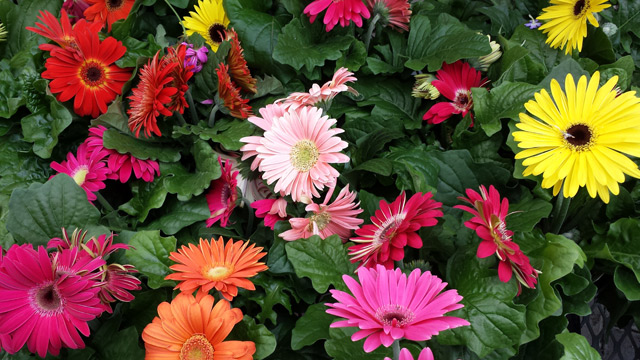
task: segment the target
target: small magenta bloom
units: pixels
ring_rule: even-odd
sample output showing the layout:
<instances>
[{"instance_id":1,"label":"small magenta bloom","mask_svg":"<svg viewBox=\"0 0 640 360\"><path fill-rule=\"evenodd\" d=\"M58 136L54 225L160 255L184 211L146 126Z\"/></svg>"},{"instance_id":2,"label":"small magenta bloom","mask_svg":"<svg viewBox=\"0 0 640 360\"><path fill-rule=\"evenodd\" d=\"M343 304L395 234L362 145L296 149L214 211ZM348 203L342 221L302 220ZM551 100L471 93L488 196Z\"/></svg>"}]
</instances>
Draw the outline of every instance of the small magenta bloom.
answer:
<instances>
[{"instance_id":1,"label":"small magenta bloom","mask_svg":"<svg viewBox=\"0 0 640 360\"><path fill-rule=\"evenodd\" d=\"M542 25L538 20L529 15L530 21L524 24L524 25L530 29L536 29Z\"/></svg>"},{"instance_id":2,"label":"small magenta bloom","mask_svg":"<svg viewBox=\"0 0 640 360\"><path fill-rule=\"evenodd\" d=\"M323 22L326 26L326 31L329 32L338 22L343 27L348 26L352 20L358 27L362 27L363 22L362 19L363 17L367 19L370 17L370 12L366 5L360 0L316 0L311 3L304 9L304 13L310 17L310 22L314 22L318 14L326 9L327 10L324 16Z\"/></svg>"},{"instance_id":3,"label":"small magenta bloom","mask_svg":"<svg viewBox=\"0 0 640 360\"><path fill-rule=\"evenodd\" d=\"M421 351L417 360L434 360L433 354L430 348L426 347L428 348L425 348ZM400 353L399 360L414 360L413 356L412 355L408 349L404 348L400 351ZM384 360L393 360L386 356Z\"/></svg>"},{"instance_id":4,"label":"small magenta bloom","mask_svg":"<svg viewBox=\"0 0 640 360\"><path fill-rule=\"evenodd\" d=\"M259 218L264 218L264 225L271 228L273 230L277 222L285 220L288 218L286 210L287 203L284 198L281 197L276 199L272 198L264 199L255 201L251 203L251 207L255 209L255 216Z\"/></svg>"},{"instance_id":5,"label":"small magenta bloom","mask_svg":"<svg viewBox=\"0 0 640 360\"><path fill-rule=\"evenodd\" d=\"M218 161L221 167L222 173L221 177L212 181L210 189L206 196L207 201L211 215L206 222L207 227L210 227L219 220L222 227L227 226L231 214L235 208L238 194L237 191L237 179L239 171L232 172L233 168L231 161L227 159L224 164L219 156Z\"/></svg>"},{"instance_id":6,"label":"small magenta bloom","mask_svg":"<svg viewBox=\"0 0 640 360\"><path fill-rule=\"evenodd\" d=\"M187 46L185 59L184 60L184 67L187 68L192 65L191 71L194 73L200 72L208 59L208 50L206 46L203 46L198 49L194 49L194 45L185 42L181 43L186 46Z\"/></svg>"}]
</instances>

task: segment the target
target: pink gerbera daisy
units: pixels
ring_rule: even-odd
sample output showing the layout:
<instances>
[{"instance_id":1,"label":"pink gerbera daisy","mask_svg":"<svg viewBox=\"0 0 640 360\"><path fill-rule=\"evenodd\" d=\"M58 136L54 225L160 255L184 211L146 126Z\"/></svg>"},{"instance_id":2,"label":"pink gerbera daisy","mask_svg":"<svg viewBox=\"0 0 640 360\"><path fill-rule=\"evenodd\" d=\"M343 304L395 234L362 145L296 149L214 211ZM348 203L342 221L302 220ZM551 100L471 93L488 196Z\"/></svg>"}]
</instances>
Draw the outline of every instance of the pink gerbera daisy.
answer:
<instances>
[{"instance_id":1,"label":"pink gerbera daisy","mask_svg":"<svg viewBox=\"0 0 640 360\"><path fill-rule=\"evenodd\" d=\"M71 153L67 153L67 160L60 163L54 161L50 164L51 168L55 170L59 173L64 173L68 175L81 187L86 191L89 202L98 198L94 193L106 187L104 182L107 178L109 171L102 159L109 154L105 151L88 151L87 145L83 143L78 148L75 156Z\"/></svg>"},{"instance_id":2,"label":"pink gerbera daisy","mask_svg":"<svg viewBox=\"0 0 640 360\"><path fill-rule=\"evenodd\" d=\"M263 177L269 185L276 182L274 192L282 192L286 195L291 195L294 201L300 201L314 197L320 197L318 190L323 189L325 185L333 185L340 173L329 164L349 162L349 157L339 152L347 147L347 143L335 135L343 133L343 129L331 128L337 121L322 115L322 110L314 107L305 107L295 110L289 110L281 117L274 119L271 128L264 132L261 145L256 148L260 162L259 169L264 172Z\"/></svg>"},{"instance_id":3,"label":"pink gerbera daisy","mask_svg":"<svg viewBox=\"0 0 640 360\"><path fill-rule=\"evenodd\" d=\"M473 107L473 102L471 88L484 86L488 80L481 77L481 73L473 68L466 62L458 61L452 64L448 64L444 63L441 69L437 71L436 76L437 80L432 81L431 85L435 86L441 94L453 102L441 102L434 105L426 112L422 120L426 120L430 124L437 124L446 120L454 114L460 114L464 117ZM470 114L472 122L470 126L473 126L473 113Z\"/></svg>"},{"instance_id":4,"label":"pink gerbera daisy","mask_svg":"<svg viewBox=\"0 0 640 360\"><path fill-rule=\"evenodd\" d=\"M421 351L417 360L434 360L433 354L430 348L426 347L428 348L425 348ZM408 349L404 348L400 351L400 352L398 360L414 360L413 356L412 355ZM387 357L386 356L384 360L392 360L391 358Z\"/></svg>"},{"instance_id":5,"label":"pink gerbera daisy","mask_svg":"<svg viewBox=\"0 0 640 360\"><path fill-rule=\"evenodd\" d=\"M296 109L305 106L313 106L320 102L327 102L333 99L337 95L342 92L347 91L358 96L358 92L354 89L345 83L357 81L357 78L346 68L342 67L335 72L332 79L321 86L314 83L308 93L302 92L295 92L290 94L287 98L278 100L277 103L282 103L286 109Z\"/></svg>"},{"instance_id":6,"label":"pink gerbera daisy","mask_svg":"<svg viewBox=\"0 0 640 360\"><path fill-rule=\"evenodd\" d=\"M326 26L326 31L329 32L338 22L343 27L348 26L352 20L358 27L362 27L363 22L362 17L368 19L370 16L370 12L362 0L315 0L304 9L304 13L310 17L310 22L314 22L318 14L326 9L327 9L323 21Z\"/></svg>"},{"instance_id":7,"label":"pink gerbera daisy","mask_svg":"<svg viewBox=\"0 0 640 360\"><path fill-rule=\"evenodd\" d=\"M410 4L408 0L367 0L369 7L373 12L381 15L383 23L391 26L400 32L409 30L410 16L411 15Z\"/></svg>"},{"instance_id":8,"label":"pink gerbera daisy","mask_svg":"<svg viewBox=\"0 0 640 360\"><path fill-rule=\"evenodd\" d=\"M256 217L260 218L264 218L264 225L269 227L273 230L277 222L285 220L288 218L286 209L287 201L281 197L276 199L272 198L255 201L251 203L251 207L255 209L255 213Z\"/></svg>"},{"instance_id":9,"label":"pink gerbera daisy","mask_svg":"<svg viewBox=\"0 0 640 360\"><path fill-rule=\"evenodd\" d=\"M353 295L339 290L330 290L333 297L338 302L325 304L330 308L327 313L347 319L332 323L330 327L356 327L360 329L353 334L351 338L355 342L366 337L363 350L370 352L382 345L389 347L395 340L402 339L417 341L425 341L445 330L471 324L467 321L458 317L444 316L445 313L462 308L461 297L456 290L441 291L448 285L429 272L422 273L419 269L414 269L408 277L400 269L390 270L379 265L375 268L361 269L358 273L359 282L347 275L343 275L343 279Z\"/></svg>"},{"instance_id":10,"label":"pink gerbera daisy","mask_svg":"<svg viewBox=\"0 0 640 360\"><path fill-rule=\"evenodd\" d=\"M95 282L85 277L55 271L55 267L45 248L41 246L36 251L30 246L20 246L14 245L7 253L0 268L0 333L11 335L15 351L27 344L29 350L44 358L48 352L57 356L63 346L76 349L85 347L78 331L85 336L89 336L90 330L87 322L93 320L103 312L97 294L99 290Z\"/></svg>"},{"instance_id":11,"label":"pink gerbera daisy","mask_svg":"<svg viewBox=\"0 0 640 360\"><path fill-rule=\"evenodd\" d=\"M271 127L275 118L282 117L286 111L286 106L282 104L277 103L273 104L270 104L259 110L259 112L262 117L254 116L249 116L248 121L249 121L260 128L265 131L270 130ZM262 145L263 136L250 136L241 138L240 141L247 143L239 149L244 152L243 153L241 160L244 160L253 156L256 156L251 165L251 170L257 170L261 160L258 156L257 148Z\"/></svg>"},{"instance_id":12,"label":"pink gerbera daisy","mask_svg":"<svg viewBox=\"0 0 640 360\"><path fill-rule=\"evenodd\" d=\"M232 172L232 166L230 161L226 160L223 166L222 159L218 156L218 161L221 167L222 173L221 177L212 181L209 192L205 195L211 214L209 218L206 222L207 227L211 227L216 222L220 219L220 226L224 227L228 225L229 218L236 205L237 197L237 181L238 171Z\"/></svg>"},{"instance_id":13,"label":"pink gerbera daisy","mask_svg":"<svg viewBox=\"0 0 640 360\"><path fill-rule=\"evenodd\" d=\"M310 216L305 218L293 218L288 220L293 228L278 235L285 240L291 241L309 237L313 235L318 235L323 239L335 234L339 235L342 240L346 241L351 234L352 230L358 229L363 220L355 217L363 211L359 206L359 202L355 204L356 193L349 191L349 185L342 189L333 203L327 205L333 191L332 188L326 196L324 202L320 205L313 203L306 206L305 210L314 213Z\"/></svg>"},{"instance_id":14,"label":"pink gerbera daisy","mask_svg":"<svg viewBox=\"0 0 640 360\"><path fill-rule=\"evenodd\" d=\"M518 281L518 295L521 291L521 284L528 288L535 288L539 272L532 267L528 258L512 240L513 232L507 229L505 220L508 213L509 202L507 198L500 199L500 193L491 185L489 191L481 184L479 193L471 189L465 190L468 198L460 197L458 198L471 204L473 208L459 204L453 207L470 213L475 216L465 222L465 226L476 231L477 235L483 240L476 251L479 258L486 258L495 253L499 260L498 274L501 281L508 282L514 272Z\"/></svg>"},{"instance_id":15,"label":"pink gerbera daisy","mask_svg":"<svg viewBox=\"0 0 640 360\"><path fill-rule=\"evenodd\" d=\"M355 232L359 237L349 239L357 244L349 248L349 254L352 262L361 261L360 267L373 267L377 264L381 264L389 269L393 268L394 261L398 261L404 259L404 247L421 248L423 244L422 240L416 231L422 227L437 225L437 217L444 215L440 209L442 204L433 200L431 192L414 194L407 203L404 191L395 201L390 204L383 200L380 201L380 209L375 211L375 215L370 218L372 223L364 226Z\"/></svg>"}]
</instances>

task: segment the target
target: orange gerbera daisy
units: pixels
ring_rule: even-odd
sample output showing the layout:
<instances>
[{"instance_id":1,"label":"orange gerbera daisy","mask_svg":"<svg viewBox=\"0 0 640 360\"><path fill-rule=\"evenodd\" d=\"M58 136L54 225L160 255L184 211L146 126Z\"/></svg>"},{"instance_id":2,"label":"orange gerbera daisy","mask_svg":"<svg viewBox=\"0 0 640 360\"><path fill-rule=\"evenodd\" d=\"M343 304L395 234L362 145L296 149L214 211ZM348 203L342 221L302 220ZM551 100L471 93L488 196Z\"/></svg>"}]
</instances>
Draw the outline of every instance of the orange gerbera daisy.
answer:
<instances>
[{"instance_id":1,"label":"orange gerbera daisy","mask_svg":"<svg viewBox=\"0 0 640 360\"><path fill-rule=\"evenodd\" d=\"M258 261L267 254L260 251L264 248L241 241L234 242L231 238L225 245L222 236L217 241L200 239L200 245L191 244L184 246L176 252L172 252L168 258L178 263L169 267L177 272L169 275L164 279L181 281L175 288L187 293L192 293L199 288L202 293L207 293L214 288L219 291L225 299L230 300L238 294L238 287L250 290L255 290L253 283L247 279L269 268L263 263Z\"/></svg>"},{"instance_id":2,"label":"orange gerbera daisy","mask_svg":"<svg viewBox=\"0 0 640 360\"><path fill-rule=\"evenodd\" d=\"M134 4L135 0L86 0L91 6L84 11L85 18L89 21L99 23L104 27L105 23L108 25L108 31L111 31L112 24L118 20L125 19L127 18Z\"/></svg>"},{"instance_id":3,"label":"orange gerbera daisy","mask_svg":"<svg viewBox=\"0 0 640 360\"><path fill-rule=\"evenodd\" d=\"M167 107L173 97L179 91L174 87L170 86L173 80L171 74L173 70L179 64L167 61L166 58L159 58L160 51L158 51L140 71L140 81L137 87L132 90L132 95L128 97L130 100L130 108L127 113L130 115L128 123L130 129L138 138L141 129L144 128L145 136L150 137L152 132L161 137L161 133L157 125L157 117L161 114L169 117L172 113Z\"/></svg>"},{"instance_id":4,"label":"orange gerbera daisy","mask_svg":"<svg viewBox=\"0 0 640 360\"><path fill-rule=\"evenodd\" d=\"M229 41L231 45L228 55L227 61L229 65L229 73L234 82L244 91L253 93L257 93L256 82L258 81L252 77L246 61L243 55L243 50L237 34L233 28L226 30L226 41Z\"/></svg>"},{"instance_id":5,"label":"orange gerbera daisy","mask_svg":"<svg viewBox=\"0 0 640 360\"><path fill-rule=\"evenodd\" d=\"M224 101L225 106L230 112L231 116L242 119L244 119L252 115L251 108L248 104L249 99L244 99L241 97L239 89L231 79L228 66L221 62L216 70L218 78L218 95L220 99Z\"/></svg>"},{"instance_id":6,"label":"orange gerbera daisy","mask_svg":"<svg viewBox=\"0 0 640 360\"><path fill-rule=\"evenodd\" d=\"M175 95L171 97L171 101L169 104L168 110L172 112L177 111L181 114L185 111L183 110L189 106L185 98L185 94L189 87L187 84L188 80L193 76L193 71L194 65L185 66L185 61L187 46L183 44L180 44L177 49L170 47L168 49L168 55L165 57L167 62L176 64L170 74L173 79L170 85L178 90Z\"/></svg>"},{"instance_id":7,"label":"orange gerbera daisy","mask_svg":"<svg viewBox=\"0 0 640 360\"><path fill-rule=\"evenodd\" d=\"M254 341L223 341L229 334L235 325L242 320L243 315L240 309L231 309L229 302L222 300L216 303L214 298L209 295L202 296L197 299L192 294L180 293L171 303L163 302L158 306L158 316L144 328L142 335L146 351L145 360L251 360L256 350Z\"/></svg>"}]
</instances>

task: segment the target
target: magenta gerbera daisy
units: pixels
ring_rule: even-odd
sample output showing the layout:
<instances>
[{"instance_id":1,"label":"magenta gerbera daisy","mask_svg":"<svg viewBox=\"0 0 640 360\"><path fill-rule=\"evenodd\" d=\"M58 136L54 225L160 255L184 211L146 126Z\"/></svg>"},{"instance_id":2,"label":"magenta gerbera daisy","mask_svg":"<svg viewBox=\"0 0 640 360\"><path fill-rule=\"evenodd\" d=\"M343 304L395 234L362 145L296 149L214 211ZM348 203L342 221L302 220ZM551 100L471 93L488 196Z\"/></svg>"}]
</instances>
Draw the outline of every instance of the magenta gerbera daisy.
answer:
<instances>
[{"instance_id":1,"label":"magenta gerbera daisy","mask_svg":"<svg viewBox=\"0 0 640 360\"><path fill-rule=\"evenodd\" d=\"M254 201L250 206L255 209L255 216L259 218L264 218L264 225L274 230L275 225L278 221L282 221L287 219L287 210L286 212L287 201L281 197L276 199L275 198L271 198Z\"/></svg>"},{"instance_id":2,"label":"magenta gerbera daisy","mask_svg":"<svg viewBox=\"0 0 640 360\"><path fill-rule=\"evenodd\" d=\"M44 247L40 246L36 251L29 245L20 246L14 245L9 250L3 260L0 270L0 333L10 335L16 350L22 347L26 344L29 350L44 358L48 352L57 356L62 346L76 349L84 347L84 343L78 331L85 336L89 336L90 330L87 322L93 320L103 312L97 294L99 290L95 282L85 277L57 272L55 266Z\"/></svg>"},{"instance_id":3,"label":"magenta gerbera daisy","mask_svg":"<svg viewBox=\"0 0 640 360\"><path fill-rule=\"evenodd\" d=\"M431 192L414 194L407 202L404 191L395 201L390 204L383 200L379 202L380 207L370 219L373 224L368 224L356 231L357 237L349 239L357 244L349 248L349 254L352 262L361 261L360 267L373 267L377 264L381 264L390 269L393 268L394 262L404 259L404 247L421 248L423 244L422 240L416 231L422 227L437 225L437 217L444 215L440 209L442 204L433 200Z\"/></svg>"},{"instance_id":4,"label":"magenta gerbera daisy","mask_svg":"<svg viewBox=\"0 0 640 360\"><path fill-rule=\"evenodd\" d=\"M338 302L325 304L330 308L327 313L347 319L332 323L330 327L356 327L360 329L350 337L354 342L366 338L363 349L369 353L382 345L389 347L395 340L402 339L417 341L425 341L445 330L471 324L467 321L457 317L443 316L448 312L464 307L459 303L462 299L455 289L442 292L447 284L429 272L422 273L419 269L414 269L408 277L400 269L390 270L380 265L370 269L363 268L358 271L359 282L347 275L343 275L343 279L352 294L338 290L330 290L333 297Z\"/></svg>"},{"instance_id":5,"label":"magenta gerbera daisy","mask_svg":"<svg viewBox=\"0 0 640 360\"><path fill-rule=\"evenodd\" d=\"M83 143L78 147L75 157L73 153L67 153L67 160L60 163L54 161L50 164L51 168L55 170L59 173L64 173L68 175L81 187L86 191L89 202L98 198L94 193L106 187L105 182L110 171L102 160L107 155L107 151L95 151L91 152L87 150L87 145Z\"/></svg>"},{"instance_id":6,"label":"magenta gerbera daisy","mask_svg":"<svg viewBox=\"0 0 640 360\"><path fill-rule=\"evenodd\" d=\"M219 220L222 227L227 226L229 218L235 207L238 195L237 190L237 181L238 171L234 171L231 162L227 159L224 164L219 156L218 161L221 167L222 173L221 177L212 181L209 192L205 195L211 215L206 221L207 227L210 227Z\"/></svg>"},{"instance_id":7,"label":"magenta gerbera daisy","mask_svg":"<svg viewBox=\"0 0 640 360\"><path fill-rule=\"evenodd\" d=\"M331 128L337 121L322 115L322 110L314 107L305 107L299 109L286 111L282 117L274 118L271 128L264 132L261 145L256 148L257 155L260 159L259 170L264 172L263 177L269 185L275 182L275 192L282 192L286 195L290 195L295 202L321 196L317 191L334 184L340 173L329 164L334 163L344 163L349 161L349 157L339 152L347 147L347 143L335 135L342 133L343 129Z\"/></svg>"},{"instance_id":8,"label":"magenta gerbera daisy","mask_svg":"<svg viewBox=\"0 0 640 360\"><path fill-rule=\"evenodd\" d=\"M313 214L305 218L293 218L288 220L293 228L280 234L284 240L291 241L309 237L313 235L318 235L323 239L335 234L339 235L342 240L346 241L351 234L352 230L356 230L363 221L356 216L363 211L359 206L360 203L355 203L356 192L350 192L348 185L342 189L333 203L327 205L333 191L328 192L323 203L319 205L314 203L307 205L305 210Z\"/></svg>"},{"instance_id":9,"label":"magenta gerbera daisy","mask_svg":"<svg viewBox=\"0 0 640 360\"><path fill-rule=\"evenodd\" d=\"M430 348L426 347L428 348L425 348L421 351L417 360L434 360L433 354ZM398 360L414 360L414 359L411 353L407 348L403 348L400 352ZM386 356L384 360L392 360L391 358L387 357Z\"/></svg>"},{"instance_id":10,"label":"magenta gerbera daisy","mask_svg":"<svg viewBox=\"0 0 640 360\"><path fill-rule=\"evenodd\" d=\"M370 16L370 12L362 0L315 0L304 9L304 13L310 17L310 22L314 22L318 14L326 9L327 10L324 16L323 22L326 26L326 32L332 30L335 25L339 23L343 27L348 26L352 20L358 27L362 27L363 22L362 17L368 19Z\"/></svg>"}]
</instances>

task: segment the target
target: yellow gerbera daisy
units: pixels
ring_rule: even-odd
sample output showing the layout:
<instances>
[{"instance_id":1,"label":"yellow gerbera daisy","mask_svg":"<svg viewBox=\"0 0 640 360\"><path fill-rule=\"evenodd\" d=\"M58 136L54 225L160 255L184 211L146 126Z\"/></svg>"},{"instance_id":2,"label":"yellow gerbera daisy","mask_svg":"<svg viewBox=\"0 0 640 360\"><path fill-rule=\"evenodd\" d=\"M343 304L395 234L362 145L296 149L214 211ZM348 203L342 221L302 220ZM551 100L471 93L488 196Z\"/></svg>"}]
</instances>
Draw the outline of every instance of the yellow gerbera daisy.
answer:
<instances>
[{"instance_id":1,"label":"yellow gerbera daisy","mask_svg":"<svg viewBox=\"0 0 640 360\"><path fill-rule=\"evenodd\" d=\"M545 24L538 28L549 35L546 41L553 48L564 48L566 55L576 48L581 52L583 39L587 34L587 20L595 27L599 26L598 22L593 14L601 11L612 5L604 3L608 0L550 0L552 5L543 9L543 13L536 19L543 20L548 20Z\"/></svg>"},{"instance_id":2,"label":"yellow gerbera daisy","mask_svg":"<svg viewBox=\"0 0 640 360\"><path fill-rule=\"evenodd\" d=\"M223 0L199 0L195 8L195 12L190 11L190 16L183 18L183 25L185 26L187 35L190 36L194 33L199 33L207 42L211 47L214 52L218 49L220 43L226 39L226 29L230 22L223 7Z\"/></svg>"},{"instance_id":3,"label":"yellow gerbera daisy","mask_svg":"<svg viewBox=\"0 0 640 360\"><path fill-rule=\"evenodd\" d=\"M551 95L544 89L535 94L535 100L531 100L525 104L526 110L536 118L524 113L519 114L520 121L516 126L521 130L513 133L514 139L523 150L516 154L516 159L525 159L522 164L526 166L523 176L543 174L542 188L553 188L553 192L556 196L562 187L564 197L574 197L580 187L586 186L590 196L595 198L597 193L605 203L609 202L609 191L615 195L619 193L619 184L625 181L624 173L640 179L640 172L637 165L625 155L640 156L640 98L636 97L634 91L626 92L618 96L614 88L618 79L616 75L599 88L600 74L596 71L588 82L586 76L580 77L577 87L571 74L566 76L564 93L555 78L551 82Z\"/></svg>"}]
</instances>

